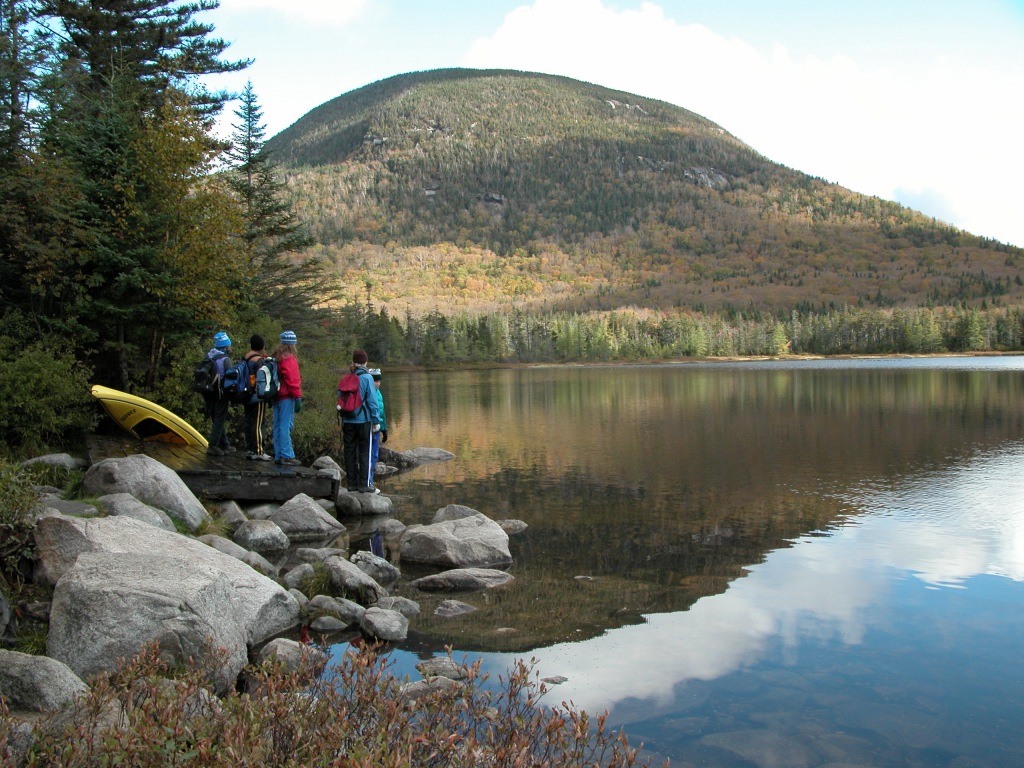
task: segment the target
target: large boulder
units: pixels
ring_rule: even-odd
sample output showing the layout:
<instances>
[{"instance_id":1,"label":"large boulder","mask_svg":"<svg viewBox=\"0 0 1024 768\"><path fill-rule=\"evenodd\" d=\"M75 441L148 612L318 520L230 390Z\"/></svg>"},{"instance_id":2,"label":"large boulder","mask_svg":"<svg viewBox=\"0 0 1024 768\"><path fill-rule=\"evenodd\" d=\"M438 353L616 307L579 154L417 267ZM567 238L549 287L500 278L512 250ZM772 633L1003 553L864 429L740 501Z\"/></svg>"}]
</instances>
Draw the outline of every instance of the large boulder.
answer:
<instances>
[{"instance_id":1,"label":"large boulder","mask_svg":"<svg viewBox=\"0 0 1024 768\"><path fill-rule=\"evenodd\" d=\"M350 561L366 573L378 583L387 588L397 583L401 576L399 569L385 559L368 551L357 551L350 556Z\"/></svg>"},{"instance_id":2,"label":"large boulder","mask_svg":"<svg viewBox=\"0 0 1024 768\"><path fill-rule=\"evenodd\" d=\"M105 459L91 466L83 478L83 489L87 495L100 497L108 494L127 493L147 504L162 510L185 525L190 532L195 532L201 525L209 520L209 515L204 507L175 472L151 457L140 454L126 457Z\"/></svg>"},{"instance_id":3,"label":"large boulder","mask_svg":"<svg viewBox=\"0 0 1024 768\"><path fill-rule=\"evenodd\" d=\"M101 672L113 672L121 661L134 656L150 643L157 643L161 658L173 667L195 660L213 661L212 683L220 694L229 691L248 660L248 617L225 571L205 562L156 553L96 553L83 553L57 583L54 591L47 645L48 655L67 664L79 676L87 679Z\"/></svg>"},{"instance_id":4,"label":"large boulder","mask_svg":"<svg viewBox=\"0 0 1024 768\"><path fill-rule=\"evenodd\" d=\"M76 470L85 468L87 462L83 459L73 457L66 453L55 453L34 457L26 460L21 463L21 467L41 466L50 467L70 472Z\"/></svg>"},{"instance_id":5,"label":"large boulder","mask_svg":"<svg viewBox=\"0 0 1024 768\"><path fill-rule=\"evenodd\" d=\"M288 638L276 638L268 643L260 652L257 658L258 663L272 662L280 665L288 671L295 672L305 667L315 674L319 674L326 666L329 660L328 654L318 648Z\"/></svg>"},{"instance_id":6,"label":"large boulder","mask_svg":"<svg viewBox=\"0 0 1024 768\"><path fill-rule=\"evenodd\" d=\"M290 589L300 589L306 580L312 577L316 572L313 564L307 563L302 563L286 572L283 577L284 585Z\"/></svg>"},{"instance_id":7,"label":"large boulder","mask_svg":"<svg viewBox=\"0 0 1024 768\"><path fill-rule=\"evenodd\" d=\"M223 500L215 505L214 510L214 515L220 525L229 532L234 531L238 526L249 519L236 500Z\"/></svg>"},{"instance_id":8,"label":"large boulder","mask_svg":"<svg viewBox=\"0 0 1024 768\"><path fill-rule=\"evenodd\" d=\"M392 514L394 506L392 500L385 495L368 493L350 492L341 487L335 499L335 511L340 516L364 516L387 515Z\"/></svg>"},{"instance_id":9,"label":"large boulder","mask_svg":"<svg viewBox=\"0 0 1024 768\"><path fill-rule=\"evenodd\" d=\"M40 507L54 511L60 514L77 516L82 517L92 517L97 515L99 511L95 505L80 501L74 500L68 500L51 496L40 501Z\"/></svg>"},{"instance_id":10,"label":"large boulder","mask_svg":"<svg viewBox=\"0 0 1024 768\"><path fill-rule=\"evenodd\" d=\"M340 620L347 626L355 625L359 623L366 609L359 604L345 598L337 598L325 595L318 595L309 600L306 606L307 614L330 615Z\"/></svg>"},{"instance_id":11,"label":"large boulder","mask_svg":"<svg viewBox=\"0 0 1024 768\"><path fill-rule=\"evenodd\" d=\"M423 577L410 582L410 586L414 587L422 591L441 592L464 592L475 591L492 588L506 584L515 579L512 575L504 571L494 569L478 568L458 568Z\"/></svg>"},{"instance_id":12,"label":"large boulder","mask_svg":"<svg viewBox=\"0 0 1024 768\"><path fill-rule=\"evenodd\" d=\"M452 453L439 448L419 447L403 452L390 449L382 446L379 459L389 465L395 466L401 469L411 469L429 463L442 462L452 460L456 456Z\"/></svg>"},{"instance_id":13,"label":"large boulder","mask_svg":"<svg viewBox=\"0 0 1024 768\"><path fill-rule=\"evenodd\" d=\"M176 531L173 521L164 511L140 501L130 494L126 493L116 493L103 496L96 500L97 506L107 514L111 516L124 515L172 532Z\"/></svg>"},{"instance_id":14,"label":"large boulder","mask_svg":"<svg viewBox=\"0 0 1024 768\"><path fill-rule=\"evenodd\" d=\"M196 538L197 540L221 552L237 559L242 560L249 550L224 537L213 534L207 534Z\"/></svg>"},{"instance_id":15,"label":"large boulder","mask_svg":"<svg viewBox=\"0 0 1024 768\"><path fill-rule=\"evenodd\" d=\"M265 556L274 557L285 552L290 544L289 539L276 523L269 520L248 520L237 527L232 536L233 541L245 549L253 551Z\"/></svg>"},{"instance_id":16,"label":"large boulder","mask_svg":"<svg viewBox=\"0 0 1024 768\"><path fill-rule=\"evenodd\" d=\"M285 534L291 542L318 540L323 540L344 532L346 527L327 513L316 501L306 494L300 494L285 503L270 516L269 520L275 523Z\"/></svg>"},{"instance_id":17,"label":"large boulder","mask_svg":"<svg viewBox=\"0 0 1024 768\"><path fill-rule=\"evenodd\" d=\"M480 513L475 514L426 525L409 526L403 533L400 540L400 559L404 562L427 564L448 567L482 567L507 566L513 562L509 549L509 538L501 526Z\"/></svg>"},{"instance_id":18,"label":"large boulder","mask_svg":"<svg viewBox=\"0 0 1024 768\"><path fill-rule=\"evenodd\" d=\"M58 710L79 696L87 693L88 688L79 676L66 664L58 660L45 656L30 655L14 651L0 649L0 698L6 699L10 708L17 710L48 711Z\"/></svg>"},{"instance_id":19,"label":"large boulder","mask_svg":"<svg viewBox=\"0 0 1024 768\"><path fill-rule=\"evenodd\" d=\"M379 599L375 606L379 608L398 611L408 618L414 618L420 615L421 609L418 603L408 598L397 596L389 596Z\"/></svg>"},{"instance_id":20,"label":"large boulder","mask_svg":"<svg viewBox=\"0 0 1024 768\"><path fill-rule=\"evenodd\" d=\"M341 557L331 557L324 561L324 565L327 569L330 576L332 588L337 591L358 598L358 602L364 605L373 605L381 598L387 595L386 589L354 564Z\"/></svg>"},{"instance_id":21,"label":"large boulder","mask_svg":"<svg viewBox=\"0 0 1024 768\"><path fill-rule=\"evenodd\" d=\"M48 585L55 585L70 570L81 555L87 553L135 554L147 557L162 555L178 564L167 565L171 572L166 577L173 579L190 568L205 565L222 572L232 587L231 604L237 608L246 627L246 642L253 645L286 631L298 624L298 607L291 595L280 585L238 560L194 539L165 531L127 517L84 519L55 515L41 519L35 529L37 552L37 579Z\"/></svg>"},{"instance_id":22,"label":"large boulder","mask_svg":"<svg viewBox=\"0 0 1024 768\"><path fill-rule=\"evenodd\" d=\"M449 504L436 511L431 521L433 523L437 523L467 518L481 513L474 509L464 505L456 504Z\"/></svg>"},{"instance_id":23,"label":"large boulder","mask_svg":"<svg viewBox=\"0 0 1024 768\"><path fill-rule=\"evenodd\" d=\"M365 612L360 621L360 627L363 632L373 638L384 641L401 641L406 639L408 634L408 620L401 612L375 607L370 607Z\"/></svg>"}]
</instances>

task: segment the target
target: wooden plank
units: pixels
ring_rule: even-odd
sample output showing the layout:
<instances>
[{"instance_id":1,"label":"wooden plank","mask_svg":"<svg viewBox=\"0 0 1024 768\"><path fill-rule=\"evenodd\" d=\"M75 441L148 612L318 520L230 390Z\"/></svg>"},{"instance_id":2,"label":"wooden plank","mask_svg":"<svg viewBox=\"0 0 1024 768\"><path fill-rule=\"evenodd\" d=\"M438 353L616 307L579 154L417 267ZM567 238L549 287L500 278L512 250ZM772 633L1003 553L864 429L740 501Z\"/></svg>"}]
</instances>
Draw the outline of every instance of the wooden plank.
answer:
<instances>
[{"instance_id":1,"label":"wooden plank","mask_svg":"<svg viewBox=\"0 0 1024 768\"><path fill-rule=\"evenodd\" d=\"M284 467L273 463L247 460L242 452L226 456L207 456L204 448L156 441L142 441L129 436L119 437L92 436L88 444L90 462L94 463L103 459L142 454L152 457L176 472L190 490L202 499L234 499L248 501L285 501L302 492L314 498L335 498L338 490L338 482L328 475L322 475L315 469L308 467Z\"/></svg>"}]
</instances>

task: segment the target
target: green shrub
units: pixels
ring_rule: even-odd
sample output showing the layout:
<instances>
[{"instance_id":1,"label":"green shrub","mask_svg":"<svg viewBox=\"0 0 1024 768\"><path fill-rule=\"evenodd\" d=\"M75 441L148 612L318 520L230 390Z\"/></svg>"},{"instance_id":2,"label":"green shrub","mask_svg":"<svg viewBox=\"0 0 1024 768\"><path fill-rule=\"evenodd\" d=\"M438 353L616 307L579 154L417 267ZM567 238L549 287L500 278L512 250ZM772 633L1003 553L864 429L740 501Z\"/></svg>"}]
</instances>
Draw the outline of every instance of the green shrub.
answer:
<instances>
[{"instance_id":1,"label":"green shrub","mask_svg":"<svg viewBox=\"0 0 1024 768\"><path fill-rule=\"evenodd\" d=\"M333 588L330 573L327 568L323 563L315 563L313 566L313 572L303 579L299 589L307 598L312 598L318 595L331 595Z\"/></svg>"},{"instance_id":2,"label":"green shrub","mask_svg":"<svg viewBox=\"0 0 1024 768\"><path fill-rule=\"evenodd\" d=\"M7 450L26 452L39 451L49 445L62 443L92 429L100 416L96 401L91 397L89 382L91 371L57 340L50 338L22 347L12 337L0 336L0 344L9 349L21 349L17 354L0 358L0 421L4 426Z\"/></svg>"},{"instance_id":3,"label":"green shrub","mask_svg":"<svg viewBox=\"0 0 1024 768\"><path fill-rule=\"evenodd\" d=\"M30 516L39 499L39 495L33 487L33 477L31 472L0 459L0 588L12 595L20 590L28 575L28 570L34 555L33 525Z\"/></svg>"},{"instance_id":4,"label":"green shrub","mask_svg":"<svg viewBox=\"0 0 1024 768\"><path fill-rule=\"evenodd\" d=\"M624 768L640 764L623 733L610 733L603 716L594 720L570 704L548 709L539 703L546 690L529 663L519 661L495 691L485 688L477 666L468 666L465 684L427 692L417 698L402 694L402 683L372 648L348 652L326 675L311 661L293 673L272 664L251 670L249 693L232 692L221 700L214 699L203 689L204 669L190 669L170 683L155 647L116 676L99 676L89 693L62 722L37 725L28 765L39 767L133 766L140 768L174 765L255 767L342 766L349 768L390 768L487 766L491 768L580 768L585 765ZM0 756L4 750L4 731L0 727Z\"/></svg>"}]
</instances>

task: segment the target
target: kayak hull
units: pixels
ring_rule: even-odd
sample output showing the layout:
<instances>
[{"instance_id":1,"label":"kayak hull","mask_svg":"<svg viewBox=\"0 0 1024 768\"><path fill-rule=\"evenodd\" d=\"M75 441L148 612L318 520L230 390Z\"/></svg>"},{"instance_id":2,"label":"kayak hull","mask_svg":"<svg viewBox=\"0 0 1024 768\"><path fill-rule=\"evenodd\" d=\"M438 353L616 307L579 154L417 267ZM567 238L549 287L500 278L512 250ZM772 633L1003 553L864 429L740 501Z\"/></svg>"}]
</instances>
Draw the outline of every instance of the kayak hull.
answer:
<instances>
[{"instance_id":1,"label":"kayak hull","mask_svg":"<svg viewBox=\"0 0 1024 768\"><path fill-rule=\"evenodd\" d=\"M100 385L94 385L91 389L91 394L100 401L106 411L122 429L138 438L149 441L157 441L204 447L208 445L207 439L186 421L170 411L155 403L137 396Z\"/></svg>"}]
</instances>

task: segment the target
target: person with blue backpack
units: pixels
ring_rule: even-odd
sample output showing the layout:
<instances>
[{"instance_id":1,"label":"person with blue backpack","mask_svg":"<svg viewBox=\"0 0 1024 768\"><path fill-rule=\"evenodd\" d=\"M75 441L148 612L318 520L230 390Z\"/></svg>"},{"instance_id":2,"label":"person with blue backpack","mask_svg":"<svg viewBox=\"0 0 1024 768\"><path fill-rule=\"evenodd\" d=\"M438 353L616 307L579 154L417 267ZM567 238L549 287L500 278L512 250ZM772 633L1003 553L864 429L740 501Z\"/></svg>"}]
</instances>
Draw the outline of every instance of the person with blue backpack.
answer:
<instances>
[{"instance_id":1,"label":"person with blue backpack","mask_svg":"<svg viewBox=\"0 0 1024 768\"><path fill-rule=\"evenodd\" d=\"M256 384L258 370L267 358L264 339L258 334L253 334L250 340L250 349L244 357L250 379L252 393L248 401L244 403L244 430L246 445L246 460L272 461L273 457L267 454L264 449L265 435L269 401L260 397L257 391Z\"/></svg>"},{"instance_id":2,"label":"person with blue backpack","mask_svg":"<svg viewBox=\"0 0 1024 768\"><path fill-rule=\"evenodd\" d=\"M380 430L379 402L372 377L365 367L368 359L365 350L357 349L353 352L351 369L338 383L338 411L342 424L343 449L347 488L348 492L379 493L373 483L371 462L372 434Z\"/></svg>"},{"instance_id":3,"label":"person with blue backpack","mask_svg":"<svg viewBox=\"0 0 1024 768\"><path fill-rule=\"evenodd\" d=\"M231 445L226 432L226 424L229 408L229 399L225 397L218 386L212 392L204 395L206 405L205 412L212 420L207 450L207 456L222 456L234 453L236 449ZM229 355L232 343L227 333L221 331L213 336L214 347L206 353L206 358L212 361L215 367L217 380L221 379L231 365Z\"/></svg>"}]
</instances>

